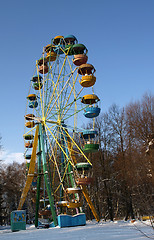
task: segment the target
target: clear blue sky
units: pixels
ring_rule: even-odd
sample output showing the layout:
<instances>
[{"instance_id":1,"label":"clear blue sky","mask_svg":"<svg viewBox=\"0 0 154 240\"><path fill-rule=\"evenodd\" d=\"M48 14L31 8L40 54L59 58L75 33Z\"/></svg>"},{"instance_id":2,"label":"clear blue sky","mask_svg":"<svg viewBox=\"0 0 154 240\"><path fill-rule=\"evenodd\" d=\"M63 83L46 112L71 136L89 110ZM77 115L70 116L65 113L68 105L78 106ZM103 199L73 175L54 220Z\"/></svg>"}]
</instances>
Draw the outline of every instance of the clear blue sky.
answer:
<instances>
[{"instance_id":1,"label":"clear blue sky","mask_svg":"<svg viewBox=\"0 0 154 240\"><path fill-rule=\"evenodd\" d=\"M1 2L0 11L0 67L1 71L0 76L1 80L0 91L0 110L1 114L0 123L0 133L2 137L2 142L3 148L7 155L13 156L17 153L22 153L24 150L23 136L24 130L24 117L26 105L26 97L29 89L30 79L34 72L35 62L41 55L43 47L50 43L51 38L60 35L74 34L81 43L85 44L88 49L89 63L95 65L97 81L95 88L95 92L101 98L101 111L104 112L114 103L122 107L131 101L140 100L145 92L154 93L154 0L97 0L93 1L83 0L74 1L70 0L66 1L61 0L57 1L45 0L43 1L37 0L6 0Z\"/></svg>"}]
</instances>

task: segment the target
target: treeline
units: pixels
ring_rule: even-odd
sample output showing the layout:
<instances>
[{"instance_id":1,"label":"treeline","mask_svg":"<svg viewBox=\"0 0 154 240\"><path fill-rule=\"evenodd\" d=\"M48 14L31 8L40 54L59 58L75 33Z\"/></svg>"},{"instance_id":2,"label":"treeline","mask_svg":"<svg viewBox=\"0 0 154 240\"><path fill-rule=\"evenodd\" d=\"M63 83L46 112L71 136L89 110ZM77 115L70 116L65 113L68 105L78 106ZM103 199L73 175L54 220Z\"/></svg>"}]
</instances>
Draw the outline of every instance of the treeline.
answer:
<instances>
[{"instance_id":1,"label":"treeline","mask_svg":"<svg viewBox=\"0 0 154 240\"><path fill-rule=\"evenodd\" d=\"M92 200L101 218L112 220L122 218L128 219L129 218L134 218L146 215L154 215L154 139L154 96L150 95L144 95L140 101L130 104L121 109L116 104L112 105L106 113L102 113L95 121L95 127L98 133L98 139L100 146L98 153L92 153L88 156L93 165L93 183L88 188ZM26 171L25 164L14 163L6 166L3 165L1 160L0 165L0 224L10 224L10 212L17 209L24 184L26 179L25 174ZM30 220L35 216L35 208L33 204L30 200L33 196L29 192L29 196L25 204ZM84 201L84 207L87 219L92 219L93 217L88 205ZM86 128L92 128L92 122L90 122Z\"/></svg>"},{"instance_id":2,"label":"treeline","mask_svg":"<svg viewBox=\"0 0 154 240\"><path fill-rule=\"evenodd\" d=\"M10 224L10 215L12 211L17 209L21 195L22 191L25 181L25 170L26 170L24 162L22 165L16 162L12 163L14 164L4 165L2 160L1 162L0 160L0 225L9 224Z\"/></svg>"},{"instance_id":3,"label":"treeline","mask_svg":"<svg viewBox=\"0 0 154 240\"><path fill-rule=\"evenodd\" d=\"M96 129L98 133L100 145L100 149L98 152L91 155L91 159L93 166L93 171L94 183L90 188L90 192L100 217L105 219L124 218L126 221L129 217L133 219L145 215L154 215L154 137L154 96L148 95L144 95L140 102L131 103L126 107L121 109L115 104L111 106L107 113L105 113L96 119ZM90 210L89 212L88 217L91 218ZM92 126L89 123L89 128Z\"/></svg>"}]
</instances>

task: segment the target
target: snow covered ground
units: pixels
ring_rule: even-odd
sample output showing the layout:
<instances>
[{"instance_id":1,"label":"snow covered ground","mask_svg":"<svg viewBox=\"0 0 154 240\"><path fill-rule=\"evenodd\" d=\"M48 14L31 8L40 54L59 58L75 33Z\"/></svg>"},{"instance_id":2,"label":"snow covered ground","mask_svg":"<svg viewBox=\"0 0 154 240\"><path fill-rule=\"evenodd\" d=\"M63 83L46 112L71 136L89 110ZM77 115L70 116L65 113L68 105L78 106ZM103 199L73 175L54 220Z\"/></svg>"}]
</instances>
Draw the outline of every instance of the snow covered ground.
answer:
<instances>
[{"instance_id":1,"label":"snow covered ground","mask_svg":"<svg viewBox=\"0 0 154 240\"><path fill-rule=\"evenodd\" d=\"M126 222L124 221L107 222L101 221L98 224L94 221L87 221L87 224L84 226L61 228L58 227L46 229L37 229L32 225L27 225L25 230L20 231L16 232L11 232L10 227L0 227L0 240L29 240L27 239L34 240L71 240L69 239L78 240L109 240L113 239L118 240L137 240L139 239L144 240L149 238L154 240L154 231L150 225L150 221L143 222L137 221L133 223L129 221Z\"/></svg>"}]
</instances>

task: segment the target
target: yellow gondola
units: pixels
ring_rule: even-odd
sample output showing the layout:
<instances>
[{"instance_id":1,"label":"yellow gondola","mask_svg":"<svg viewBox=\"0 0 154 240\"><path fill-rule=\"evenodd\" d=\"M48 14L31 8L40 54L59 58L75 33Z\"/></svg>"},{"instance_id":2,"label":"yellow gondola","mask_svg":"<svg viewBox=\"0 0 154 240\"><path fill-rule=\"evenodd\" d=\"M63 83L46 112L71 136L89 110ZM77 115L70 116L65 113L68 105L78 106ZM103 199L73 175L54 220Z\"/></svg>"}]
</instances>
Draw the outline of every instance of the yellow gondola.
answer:
<instances>
[{"instance_id":1,"label":"yellow gondola","mask_svg":"<svg viewBox=\"0 0 154 240\"><path fill-rule=\"evenodd\" d=\"M68 203L68 201L60 201L56 203L57 207L67 207Z\"/></svg>"},{"instance_id":2,"label":"yellow gondola","mask_svg":"<svg viewBox=\"0 0 154 240\"><path fill-rule=\"evenodd\" d=\"M59 35L60 36L56 36L53 41L53 44L57 45L65 38L63 36Z\"/></svg>"},{"instance_id":3,"label":"yellow gondola","mask_svg":"<svg viewBox=\"0 0 154 240\"><path fill-rule=\"evenodd\" d=\"M96 81L96 77L93 75L95 72L96 71L93 65L91 64L83 64L79 67L78 72L78 73L82 75L82 77L79 81L82 87L90 87L94 85Z\"/></svg>"},{"instance_id":4,"label":"yellow gondola","mask_svg":"<svg viewBox=\"0 0 154 240\"><path fill-rule=\"evenodd\" d=\"M36 95L34 94L29 94L27 97L28 100L33 101L37 99Z\"/></svg>"},{"instance_id":5,"label":"yellow gondola","mask_svg":"<svg viewBox=\"0 0 154 240\"><path fill-rule=\"evenodd\" d=\"M49 61L55 61L57 56L57 54L55 52L51 51L52 52L48 52L46 57L47 61L51 60Z\"/></svg>"},{"instance_id":6,"label":"yellow gondola","mask_svg":"<svg viewBox=\"0 0 154 240\"><path fill-rule=\"evenodd\" d=\"M81 191L82 190L78 187L74 188L68 188L67 187L66 192L70 194L80 193Z\"/></svg>"},{"instance_id":7,"label":"yellow gondola","mask_svg":"<svg viewBox=\"0 0 154 240\"><path fill-rule=\"evenodd\" d=\"M33 128L35 126L35 122L33 120L32 122L30 121L28 122L26 122L25 125L27 128Z\"/></svg>"},{"instance_id":8,"label":"yellow gondola","mask_svg":"<svg viewBox=\"0 0 154 240\"><path fill-rule=\"evenodd\" d=\"M83 203L81 202L69 202L67 206L67 208L75 208L82 207Z\"/></svg>"},{"instance_id":9,"label":"yellow gondola","mask_svg":"<svg viewBox=\"0 0 154 240\"><path fill-rule=\"evenodd\" d=\"M100 100L97 95L93 94L87 94L89 95L84 95L81 100L82 103L87 104L93 104L99 102L97 101L101 101Z\"/></svg>"},{"instance_id":10,"label":"yellow gondola","mask_svg":"<svg viewBox=\"0 0 154 240\"><path fill-rule=\"evenodd\" d=\"M27 114L26 116L25 114L25 119L28 120L28 121L33 119L34 117L35 119L35 115L33 114Z\"/></svg>"}]
</instances>

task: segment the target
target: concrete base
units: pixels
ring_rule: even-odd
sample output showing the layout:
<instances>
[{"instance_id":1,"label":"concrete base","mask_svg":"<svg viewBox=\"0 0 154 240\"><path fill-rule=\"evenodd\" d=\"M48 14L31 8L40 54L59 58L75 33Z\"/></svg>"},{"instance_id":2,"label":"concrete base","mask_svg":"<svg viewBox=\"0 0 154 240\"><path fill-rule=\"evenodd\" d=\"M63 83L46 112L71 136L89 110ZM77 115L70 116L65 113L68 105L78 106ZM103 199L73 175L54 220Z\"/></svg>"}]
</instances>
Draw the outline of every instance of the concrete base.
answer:
<instances>
[{"instance_id":1,"label":"concrete base","mask_svg":"<svg viewBox=\"0 0 154 240\"><path fill-rule=\"evenodd\" d=\"M84 213L82 213L72 216L64 214L58 216L58 226L62 228L63 227L68 227L79 226L86 225L86 217Z\"/></svg>"}]
</instances>

